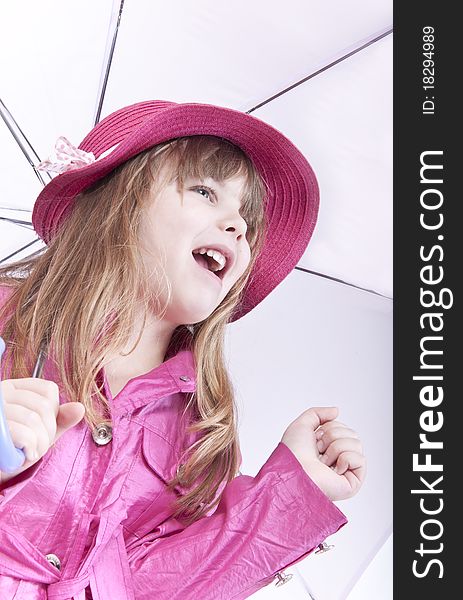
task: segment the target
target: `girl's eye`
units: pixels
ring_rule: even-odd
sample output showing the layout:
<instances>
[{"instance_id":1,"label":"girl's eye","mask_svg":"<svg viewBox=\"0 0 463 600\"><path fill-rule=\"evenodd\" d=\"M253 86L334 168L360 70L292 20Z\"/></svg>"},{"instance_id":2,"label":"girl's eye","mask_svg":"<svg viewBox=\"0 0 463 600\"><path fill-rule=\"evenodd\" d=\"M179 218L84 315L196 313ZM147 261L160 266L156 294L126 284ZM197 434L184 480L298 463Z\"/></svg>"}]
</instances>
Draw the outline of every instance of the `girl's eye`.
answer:
<instances>
[{"instance_id":1,"label":"girl's eye","mask_svg":"<svg viewBox=\"0 0 463 600\"><path fill-rule=\"evenodd\" d=\"M199 192L205 197L214 201L215 201L216 196L214 190L206 186L198 186L194 188L194 189ZM204 192L206 193L204 195L203 191Z\"/></svg>"}]
</instances>

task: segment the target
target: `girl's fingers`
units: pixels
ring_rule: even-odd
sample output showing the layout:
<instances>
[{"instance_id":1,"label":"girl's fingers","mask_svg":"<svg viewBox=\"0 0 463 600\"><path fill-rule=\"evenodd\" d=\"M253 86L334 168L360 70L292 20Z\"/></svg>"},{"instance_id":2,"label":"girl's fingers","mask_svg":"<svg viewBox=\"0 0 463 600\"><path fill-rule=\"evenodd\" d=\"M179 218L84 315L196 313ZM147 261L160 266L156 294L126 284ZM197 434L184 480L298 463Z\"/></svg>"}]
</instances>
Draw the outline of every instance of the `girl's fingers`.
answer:
<instances>
[{"instance_id":1,"label":"girl's fingers","mask_svg":"<svg viewBox=\"0 0 463 600\"><path fill-rule=\"evenodd\" d=\"M23 389L14 398L14 403L5 403L6 406L22 406L37 413L41 419L48 435L49 441L49 445L53 442L56 432L56 417L54 413L54 407L51 406L48 399L34 392ZM19 422L22 422L27 425L29 424L21 419ZM22 415L27 415L23 411ZM29 425L33 426L32 421Z\"/></svg>"},{"instance_id":2,"label":"girl's fingers","mask_svg":"<svg viewBox=\"0 0 463 600\"><path fill-rule=\"evenodd\" d=\"M336 464L335 471L340 475L344 475L348 480L351 486L354 491L360 486L364 479L366 474L366 460L365 456L356 452L348 451L339 454Z\"/></svg>"},{"instance_id":3,"label":"girl's fingers","mask_svg":"<svg viewBox=\"0 0 463 600\"><path fill-rule=\"evenodd\" d=\"M31 462L36 462L40 456L33 454L37 451L38 443L37 434L31 429L21 423L8 419L8 427L15 447L22 449L27 460Z\"/></svg>"},{"instance_id":4,"label":"girl's fingers","mask_svg":"<svg viewBox=\"0 0 463 600\"><path fill-rule=\"evenodd\" d=\"M314 431L323 424L335 419L338 413L338 407L311 407L305 411L299 416L297 420L300 420L310 427L312 431Z\"/></svg>"},{"instance_id":5,"label":"girl's fingers","mask_svg":"<svg viewBox=\"0 0 463 600\"><path fill-rule=\"evenodd\" d=\"M327 466L332 466L337 460L341 453L350 451L358 453L362 456L363 452L362 444L359 439L353 438L342 438L334 440L325 450L320 458L320 461Z\"/></svg>"},{"instance_id":6,"label":"girl's fingers","mask_svg":"<svg viewBox=\"0 0 463 600\"><path fill-rule=\"evenodd\" d=\"M7 404L4 408L5 415L14 445L18 448L26 448L28 460L34 460L33 454L36 450L39 456L43 456L47 451L50 445L49 435L39 414L33 410L31 410L20 404Z\"/></svg>"},{"instance_id":7,"label":"girl's fingers","mask_svg":"<svg viewBox=\"0 0 463 600\"><path fill-rule=\"evenodd\" d=\"M320 452L324 452L327 447L334 441L337 439L346 438L351 438L360 439L357 433L353 430L347 427L341 426L335 426L325 431L322 436L316 436L317 442L317 446Z\"/></svg>"},{"instance_id":8,"label":"girl's fingers","mask_svg":"<svg viewBox=\"0 0 463 600\"><path fill-rule=\"evenodd\" d=\"M349 427L345 424L337 420L333 420L331 421L323 424L316 430L315 434L317 438L318 439L323 436L328 431L333 428L336 428L341 427L349 429Z\"/></svg>"},{"instance_id":9,"label":"girl's fingers","mask_svg":"<svg viewBox=\"0 0 463 600\"><path fill-rule=\"evenodd\" d=\"M38 378L22 378L18 379L4 380L1 384L9 386L18 392L29 391L45 397L50 401L55 412L56 415L60 406L59 397L59 387L54 381Z\"/></svg>"}]
</instances>

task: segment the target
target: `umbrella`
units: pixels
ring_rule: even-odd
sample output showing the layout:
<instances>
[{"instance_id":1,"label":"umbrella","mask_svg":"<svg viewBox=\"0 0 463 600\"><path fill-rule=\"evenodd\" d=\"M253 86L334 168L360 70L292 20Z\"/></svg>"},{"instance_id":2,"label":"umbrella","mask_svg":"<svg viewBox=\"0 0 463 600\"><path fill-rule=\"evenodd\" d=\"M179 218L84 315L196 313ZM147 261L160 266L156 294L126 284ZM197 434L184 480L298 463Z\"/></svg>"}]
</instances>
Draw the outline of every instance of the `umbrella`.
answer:
<instances>
[{"instance_id":1,"label":"umbrella","mask_svg":"<svg viewBox=\"0 0 463 600\"><path fill-rule=\"evenodd\" d=\"M5 5L0 26L1 87L0 166L2 189L0 204L0 260L9 262L42 246L30 225L32 204L48 176L33 167L52 152L56 138L63 134L76 146L94 123L121 106L150 98L213 103L249 112L281 130L306 154L320 182L321 200L319 221L310 246L293 273L255 309L228 329L229 362L240 410L240 436L243 458L242 472L255 475L280 438L286 426L310 405L339 405L341 420L360 432L368 459L368 477L357 497L338 503L350 522L328 541L336 546L330 553L313 554L289 569L294 578L280 588L270 585L256 593L255 597L312 598L323 600L389 598L387 582L391 577L392 461L391 339L392 335L392 127L392 3L386 0L319 3L310 0L214 2L210 0L170 3L113 1L68 3L48 0L38 3Z\"/></svg>"}]
</instances>

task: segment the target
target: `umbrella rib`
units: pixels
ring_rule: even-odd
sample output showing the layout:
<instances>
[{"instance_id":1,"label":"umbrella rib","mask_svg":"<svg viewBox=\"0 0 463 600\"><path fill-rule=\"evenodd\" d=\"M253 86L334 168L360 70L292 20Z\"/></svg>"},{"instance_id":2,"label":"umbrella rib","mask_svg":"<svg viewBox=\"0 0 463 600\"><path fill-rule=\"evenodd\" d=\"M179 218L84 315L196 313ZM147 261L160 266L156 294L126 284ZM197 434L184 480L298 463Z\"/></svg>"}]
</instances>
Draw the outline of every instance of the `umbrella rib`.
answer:
<instances>
[{"instance_id":1,"label":"umbrella rib","mask_svg":"<svg viewBox=\"0 0 463 600\"><path fill-rule=\"evenodd\" d=\"M0 210L6 210L22 212L26 212L30 213L32 211L29 209L12 207L10 206L4 206L0 205Z\"/></svg>"},{"instance_id":2,"label":"umbrella rib","mask_svg":"<svg viewBox=\"0 0 463 600\"><path fill-rule=\"evenodd\" d=\"M17 137L16 137L14 129L16 128L22 137L29 147L30 151L34 154L35 158L40 162L40 159L36 152L21 129L4 103L0 97L0 113L7 127L15 138L24 154L33 167L33 163L31 160L29 155ZM13 123L15 127L11 127L11 123Z\"/></svg>"},{"instance_id":3,"label":"umbrella rib","mask_svg":"<svg viewBox=\"0 0 463 600\"><path fill-rule=\"evenodd\" d=\"M4 263L5 262L22 251L28 248L34 244L40 241L40 238L36 238L36 239L22 247L15 251L9 255L1 259L0 260L0 264Z\"/></svg>"},{"instance_id":4,"label":"umbrella rib","mask_svg":"<svg viewBox=\"0 0 463 600\"><path fill-rule=\"evenodd\" d=\"M294 268L303 272L331 280L341 284L356 288L369 293L391 300L393 300L393 298L375 291L371 289L365 288L335 277L331 276L318 272L317 272L298 266Z\"/></svg>"},{"instance_id":5,"label":"umbrella rib","mask_svg":"<svg viewBox=\"0 0 463 600\"><path fill-rule=\"evenodd\" d=\"M34 171L40 182L45 186L46 183L41 174L36 168L30 154L32 153L38 162L40 162L40 158L32 145L2 100L0 98L0 115L4 121L7 127ZM52 177L48 174L50 181Z\"/></svg>"},{"instance_id":6,"label":"umbrella rib","mask_svg":"<svg viewBox=\"0 0 463 600\"><path fill-rule=\"evenodd\" d=\"M0 220L9 222L15 224L19 225L28 226L32 227L32 222L26 221L21 220L8 217L4 217L0 216Z\"/></svg>"},{"instance_id":7,"label":"umbrella rib","mask_svg":"<svg viewBox=\"0 0 463 600\"><path fill-rule=\"evenodd\" d=\"M104 67L104 75L103 80L100 91L98 100L98 104L96 114L94 122L94 126L96 126L100 120L102 108L106 91L109 75L110 70L112 63L118 32L121 19L124 2L124 0L121 0L119 7L117 20L115 28L112 35L111 45L108 58Z\"/></svg>"},{"instance_id":8,"label":"umbrella rib","mask_svg":"<svg viewBox=\"0 0 463 600\"><path fill-rule=\"evenodd\" d=\"M261 102L245 112L248 114L258 109L290 91L323 72L348 58L380 40L393 32L392 27L384 32L351 51L319 69L302 79L298 81L279 92Z\"/></svg>"}]
</instances>

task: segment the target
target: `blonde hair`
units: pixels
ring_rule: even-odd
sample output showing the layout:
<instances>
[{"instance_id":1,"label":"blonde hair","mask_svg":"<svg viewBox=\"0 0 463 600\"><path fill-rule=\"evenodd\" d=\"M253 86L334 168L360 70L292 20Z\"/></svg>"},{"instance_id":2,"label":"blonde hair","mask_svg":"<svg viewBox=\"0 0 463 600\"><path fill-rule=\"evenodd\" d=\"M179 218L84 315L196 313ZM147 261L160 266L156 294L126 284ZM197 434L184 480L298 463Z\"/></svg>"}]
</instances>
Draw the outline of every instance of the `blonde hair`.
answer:
<instances>
[{"instance_id":1,"label":"blonde hair","mask_svg":"<svg viewBox=\"0 0 463 600\"><path fill-rule=\"evenodd\" d=\"M191 136L164 142L131 158L79 195L49 245L26 258L0 268L0 284L14 288L0 312L0 318L4 320L2 335L7 343L6 366L10 378L29 377L43 341L49 346L49 358L56 363L60 390L69 400L82 402L86 409L85 419L91 429L104 419L110 419L110 406L96 377L108 357L119 353L127 345L140 299L152 299L152 284L139 250L138 235L150 191L159 192L175 179L181 192L186 177L211 177L220 182L241 174L245 179L241 212L248 224L247 235L251 250L251 259L247 269L213 313L199 324L179 326L173 333L166 357L186 345L193 351L197 370L196 392L190 395L183 414L190 410L194 418L187 431L203 433L183 455L188 458L168 487L172 490L179 483L189 491L176 498L174 517L184 517L189 524L212 510L220 500L219 487L236 476L239 466L239 448L233 387L225 366L224 353L225 328L238 304L264 242L266 230L264 199L267 192L265 184L244 152L226 140L212 136ZM156 297L157 317L161 319L171 298L169 282L160 265L156 284L168 292L165 305L161 306ZM161 172L168 174L161 182L159 177ZM149 303L145 300L145 320Z\"/></svg>"}]
</instances>

